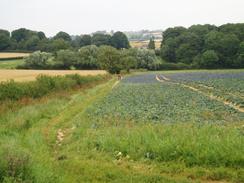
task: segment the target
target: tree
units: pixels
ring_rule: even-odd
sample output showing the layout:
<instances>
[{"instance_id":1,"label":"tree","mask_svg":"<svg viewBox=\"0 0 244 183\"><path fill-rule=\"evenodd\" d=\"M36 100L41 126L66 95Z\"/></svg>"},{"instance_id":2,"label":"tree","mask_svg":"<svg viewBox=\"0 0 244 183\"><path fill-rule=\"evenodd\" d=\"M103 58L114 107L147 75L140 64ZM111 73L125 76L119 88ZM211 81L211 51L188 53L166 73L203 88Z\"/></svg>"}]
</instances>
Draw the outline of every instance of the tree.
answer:
<instances>
[{"instance_id":1,"label":"tree","mask_svg":"<svg viewBox=\"0 0 244 183\"><path fill-rule=\"evenodd\" d=\"M71 42L71 46L75 48L79 48L81 43L81 37L79 36L74 36Z\"/></svg>"},{"instance_id":2,"label":"tree","mask_svg":"<svg viewBox=\"0 0 244 183\"><path fill-rule=\"evenodd\" d=\"M56 40L59 39L63 39L64 41L71 42L71 38L69 34L65 32L63 32L61 31L57 33L57 34L52 38Z\"/></svg>"},{"instance_id":3,"label":"tree","mask_svg":"<svg viewBox=\"0 0 244 183\"><path fill-rule=\"evenodd\" d=\"M136 56L137 62L137 67L139 68L150 69L151 66L155 65L156 61L157 63L157 58L155 54L155 51L154 50L142 49L138 49L137 52Z\"/></svg>"},{"instance_id":4,"label":"tree","mask_svg":"<svg viewBox=\"0 0 244 183\"><path fill-rule=\"evenodd\" d=\"M2 34L8 37L10 37L10 32L6 30L0 29L0 34Z\"/></svg>"},{"instance_id":5,"label":"tree","mask_svg":"<svg viewBox=\"0 0 244 183\"><path fill-rule=\"evenodd\" d=\"M205 51L202 55L201 62L199 63L201 67L213 69L214 68L218 68L219 66L219 58L217 54L214 50L209 50Z\"/></svg>"},{"instance_id":6,"label":"tree","mask_svg":"<svg viewBox=\"0 0 244 183\"><path fill-rule=\"evenodd\" d=\"M176 51L176 58L178 62L186 63L187 64L191 64L193 60L193 59L198 53L198 51L188 43L183 43L185 44L181 44L179 48Z\"/></svg>"},{"instance_id":7,"label":"tree","mask_svg":"<svg viewBox=\"0 0 244 183\"><path fill-rule=\"evenodd\" d=\"M161 48L161 57L165 60L169 62L177 62L176 58L176 54L175 51L177 48L179 44L178 45L177 39L173 38L170 38L166 40L163 43L163 44Z\"/></svg>"},{"instance_id":8,"label":"tree","mask_svg":"<svg viewBox=\"0 0 244 183\"><path fill-rule=\"evenodd\" d=\"M81 37L80 44L81 48L83 46L87 46L92 44L92 37L89 35L84 35Z\"/></svg>"},{"instance_id":9,"label":"tree","mask_svg":"<svg viewBox=\"0 0 244 183\"><path fill-rule=\"evenodd\" d=\"M151 37L148 45L148 49L156 50L155 49L155 42L153 36L152 39Z\"/></svg>"},{"instance_id":10,"label":"tree","mask_svg":"<svg viewBox=\"0 0 244 183\"><path fill-rule=\"evenodd\" d=\"M239 48L239 53L244 54L244 41L240 43Z\"/></svg>"},{"instance_id":11,"label":"tree","mask_svg":"<svg viewBox=\"0 0 244 183\"><path fill-rule=\"evenodd\" d=\"M11 36L11 38L15 40L17 42L23 41L27 40L30 36L31 32L30 30L23 28L22 28L12 31Z\"/></svg>"},{"instance_id":12,"label":"tree","mask_svg":"<svg viewBox=\"0 0 244 183\"><path fill-rule=\"evenodd\" d=\"M123 68L123 66L120 58L120 54L118 50L110 46L101 46L98 51L98 62L101 68L107 70L109 73L114 74L119 74L120 72Z\"/></svg>"},{"instance_id":13,"label":"tree","mask_svg":"<svg viewBox=\"0 0 244 183\"><path fill-rule=\"evenodd\" d=\"M49 53L37 51L33 53L26 58L25 59L25 63L24 67L26 68L33 69L45 69L49 68L49 67L51 63L52 55Z\"/></svg>"},{"instance_id":14,"label":"tree","mask_svg":"<svg viewBox=\"0 0 244 183\"><path fill-rule=\"evenodd\" d=\"M233 66L233 67L238 68L244 68L244 52L242 55L241 53L235 61L234 59Z\"/></svg>"},{"instance_id":15,"label":"tree","mask_svg":"<svg viewBox=\"0 0 244 183\"><path fill-rule=\"evenodd\" d=\"M57 55L55 59L55 61L57 65L58 68L66 69L70 69L70 68L75 66L78 62L78 56L76 52L69 50L59 50L57 53Z\"/></svg>"},{"instance_id":16,"label":"tree","mask_svg":"<svg viewBox=\"0 0 244 183\"><path fill-rule=\"evenodd\" d=\"M116 34L115 32L111 38L111 45L116 48L119 49L126 48L127 50L130 46L127 36L124 33L120 32L116 32Z\"/></svg>"},{"instance_id":17,"label":"tree","mask_svg":"<svg viewBox=\"0 0 244 183\"><path fill-rule=\"evenodd\" d=\"M31 38L27 40L25 44L25 48L28 50L34 51L38 49L38 45L40 40L38 36L32 36Z\"/></svg>"},{"instance_id":18,"label":"tree","mask_svg":"<svg viewBox=\"0 0 244 183\"><path fill-rule=\"evenodd\" d=\"M187 31L187 29L183 27L176 27L172 28L169 28L163 32L163 41L168 39L171 38L175 38L182 34L183 33Z\"/></svg>"},{"instance_id":19,"label":"tree","mask_svg":"<svg viewBox=\"0 0 244 183\"><path fill-rule=\"evenodd\" d=\"M92 41L91 39L92 44L98 46L107 45L111 45L111 37L110 35L102 34L98 33L100 34L94 34L92 37Z\"/></svg>"},{"instance_id":20,"label":"tree","mask_svg":"<svg viewBox=\"0 0 244 183\"><path fill-rule=\"evenodd\" d=\"M127 71L128 72L131 70L129 69L136 68L137 64L136 53L136 49L123 49L125 50L121 50L121 60L123 69Z\"/></svg>"},{"instance_id":21,"label":"tree","mask_svg":"<svg viewBox=\"0 0 244 183\"><path fill-rule=\"evenodd\" d=\"M46 36L44 32L40 31L41 32L37 32L37 35L40 40L46 39Z\"/></svg>"},{"instance_id":22,"label":"tree","mask_svg":"<svg viewBox=\"0 0 244 183\"><path fill-rule=\"evenodd\" d=\"M98 47L94 45L89 45L91 46L85 46L79 49L78 56L79 57L78 62L76 66L77 68L84 69L94 69L98 68L97 56L98 54Z\"/></svg>"},{"instance_id":23,"label":"tree","mask_svg":"<svg viewBox=\"0 0 244 183\"><path fill-rule=\"evenodd\" d=\"M10 37L8 36L9 35L1 31L0 34L0 50L5 50L9 47L10 47L11 44Z\"/></svg>"},{"instance_id":24,"label":"tree","mask_svg":"<svg viewBox=\"0 0 244 183\"><path fill-rule=\"evenodd\" d=\"M50 44L49 47L49 51L54 52L59 51L57 50L69 49L70 47L70 43L66 41L65 41L62 39L54 39L56 40L52 40L49 44Z\"/></svg>"}]
</instances>

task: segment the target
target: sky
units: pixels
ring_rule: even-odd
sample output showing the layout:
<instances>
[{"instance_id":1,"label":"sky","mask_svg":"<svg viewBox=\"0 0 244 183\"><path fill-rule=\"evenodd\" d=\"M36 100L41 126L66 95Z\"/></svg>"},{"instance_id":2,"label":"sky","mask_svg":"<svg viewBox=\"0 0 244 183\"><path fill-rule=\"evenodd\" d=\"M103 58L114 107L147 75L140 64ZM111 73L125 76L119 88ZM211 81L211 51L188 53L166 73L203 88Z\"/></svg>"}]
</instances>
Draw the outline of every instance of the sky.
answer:
<instances>
[{"instance_id":1,"label":"sky","mask_svg":"<svg viewBox=\"0 0 244 183\"><path fill-rule=\"evenodd\" d=\"M146 29L150 30L161 29L163 30L169 27L180 26L188 27L194 24L210 24L221 25L227 23L244 23L244 0L0 0L0 29L5 29L11 31L15 29L24 27L32 30L43 31L48 36L52 36L60 31L64 31L72 35L77 35L95 32L99 30L132 31Z\"/></svg>"}]
</instances>

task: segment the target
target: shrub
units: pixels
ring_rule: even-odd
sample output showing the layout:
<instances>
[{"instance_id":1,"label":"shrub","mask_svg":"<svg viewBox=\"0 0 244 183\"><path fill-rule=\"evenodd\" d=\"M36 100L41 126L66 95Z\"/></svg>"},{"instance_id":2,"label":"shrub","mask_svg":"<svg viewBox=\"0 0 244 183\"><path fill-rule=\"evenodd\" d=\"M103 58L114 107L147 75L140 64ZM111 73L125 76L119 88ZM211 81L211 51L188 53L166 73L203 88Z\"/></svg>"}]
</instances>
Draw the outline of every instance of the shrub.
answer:
<instances>
[{"instance_id":1,"label":"shrub","mask_svg":"<svg viewBox=\"0 0 244 183\"><path fill-rule=\"evenodd\" d=\"M52 60L52 55L49 53L44 52L36 51L26 58L25 59L25 63L23 67L26 68L31 69L29 68L34 69L46 69L50 67L52 61L51 58Z\"/></svg>"},{"instance_id":2,"label":"shrub","mask_svg":"<svg viewBox=\"0 0 244 183\"><path fill-rule=\"evenodd\" d=\"M162 62L159 66L158 70L178 70L185 69L189 69L192 67L188 65L183 63L174 63Z\"/></svg>"},{"instance_id":3,"label":"shrub","mask_svg":"<svg viewBox=\"0 0 244 183\"><path fill-rule=\"evenodd\" d=\"M25 150L18 147L17 148L15 143L14 147L12 144L5 147L1 147L0 154L0 182L24 182L32 179L31 170L30 165L31 167L31 158L29 154Z\"/></svg>"},{"instance_id":4,"label":"shrub","mask_svg":"<svg viewBox=\"0 0 244 183\"><path fill-rule=\"evenodd\" d=\"M48 94L49 93L56 91L68 90L77 87L81 87L88 84L92 84L98 81L102 81L108 79L109 77L105 75L106 76L81 76L76 74L76 75L57 76L53 77L49 76L41 75L37 77L36 81L29 82L23 83L14 82L13 80L5 82L0 83L0 101L7 100L18 100L24 97L37 98L41 97Z\"/></svg>"}]
</instances>

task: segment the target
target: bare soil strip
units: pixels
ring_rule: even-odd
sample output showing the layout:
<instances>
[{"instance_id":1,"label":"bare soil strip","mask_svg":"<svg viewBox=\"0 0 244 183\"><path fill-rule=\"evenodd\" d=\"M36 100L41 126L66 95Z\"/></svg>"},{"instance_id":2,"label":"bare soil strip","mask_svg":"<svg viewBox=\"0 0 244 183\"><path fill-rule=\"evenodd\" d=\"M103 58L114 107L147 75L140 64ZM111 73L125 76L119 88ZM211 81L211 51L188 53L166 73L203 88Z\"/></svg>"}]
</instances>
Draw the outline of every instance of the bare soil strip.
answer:
<instances>
[{"instance_id":1,"label":"bare soil strip","mask_svg":"<svg viewBox=\"0 0 244 183\"><path fill-rule=\"evenodd\" d=\"M212 95L207 94L204 92L194 87L181 83L175 82L171 82L170 79L165 77L161 75L162 80L157 74L156 76L156 80L160 82L164 82L167 81L173 84L176 84L181 86L185 88L187 88L191 90L199 93L203 95L208 97L213 100L216 100L223 103L223 104L228 106L240 112L243 112L244 114L244 109L239 106L236 105L231 102L226 100L223 98L215 96L211 94Z\"/></svg>"}]
</instances>

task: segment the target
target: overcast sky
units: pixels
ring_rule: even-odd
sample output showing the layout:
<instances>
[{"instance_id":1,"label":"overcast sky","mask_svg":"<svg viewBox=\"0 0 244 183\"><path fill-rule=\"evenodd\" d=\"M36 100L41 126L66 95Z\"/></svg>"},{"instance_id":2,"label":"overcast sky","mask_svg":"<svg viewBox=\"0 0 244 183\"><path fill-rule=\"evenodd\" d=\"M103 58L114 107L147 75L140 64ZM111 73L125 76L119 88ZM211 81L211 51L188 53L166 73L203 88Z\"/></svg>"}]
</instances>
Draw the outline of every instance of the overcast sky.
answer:
<instances>
[{"instance_id":1,"label":"overcast sky","mask_svg":"<svg viewBox=\"0 0 244 183\"><path fill-rule=\"evenodd\" d=\"M156 29L165 29L169 27L182 25L187 27L193 24L203 24L207 23L212 24L219 25L227 23L244 23L244 0L0 0L0 29L6 29L11 31L15 29L23 27L34 30L44 31L48 36L52 36L61 30L73 35L76 34L90 33L99 30L118 30L125 31L147 29L153 30Z\"/></svg>"}]
</instances>

